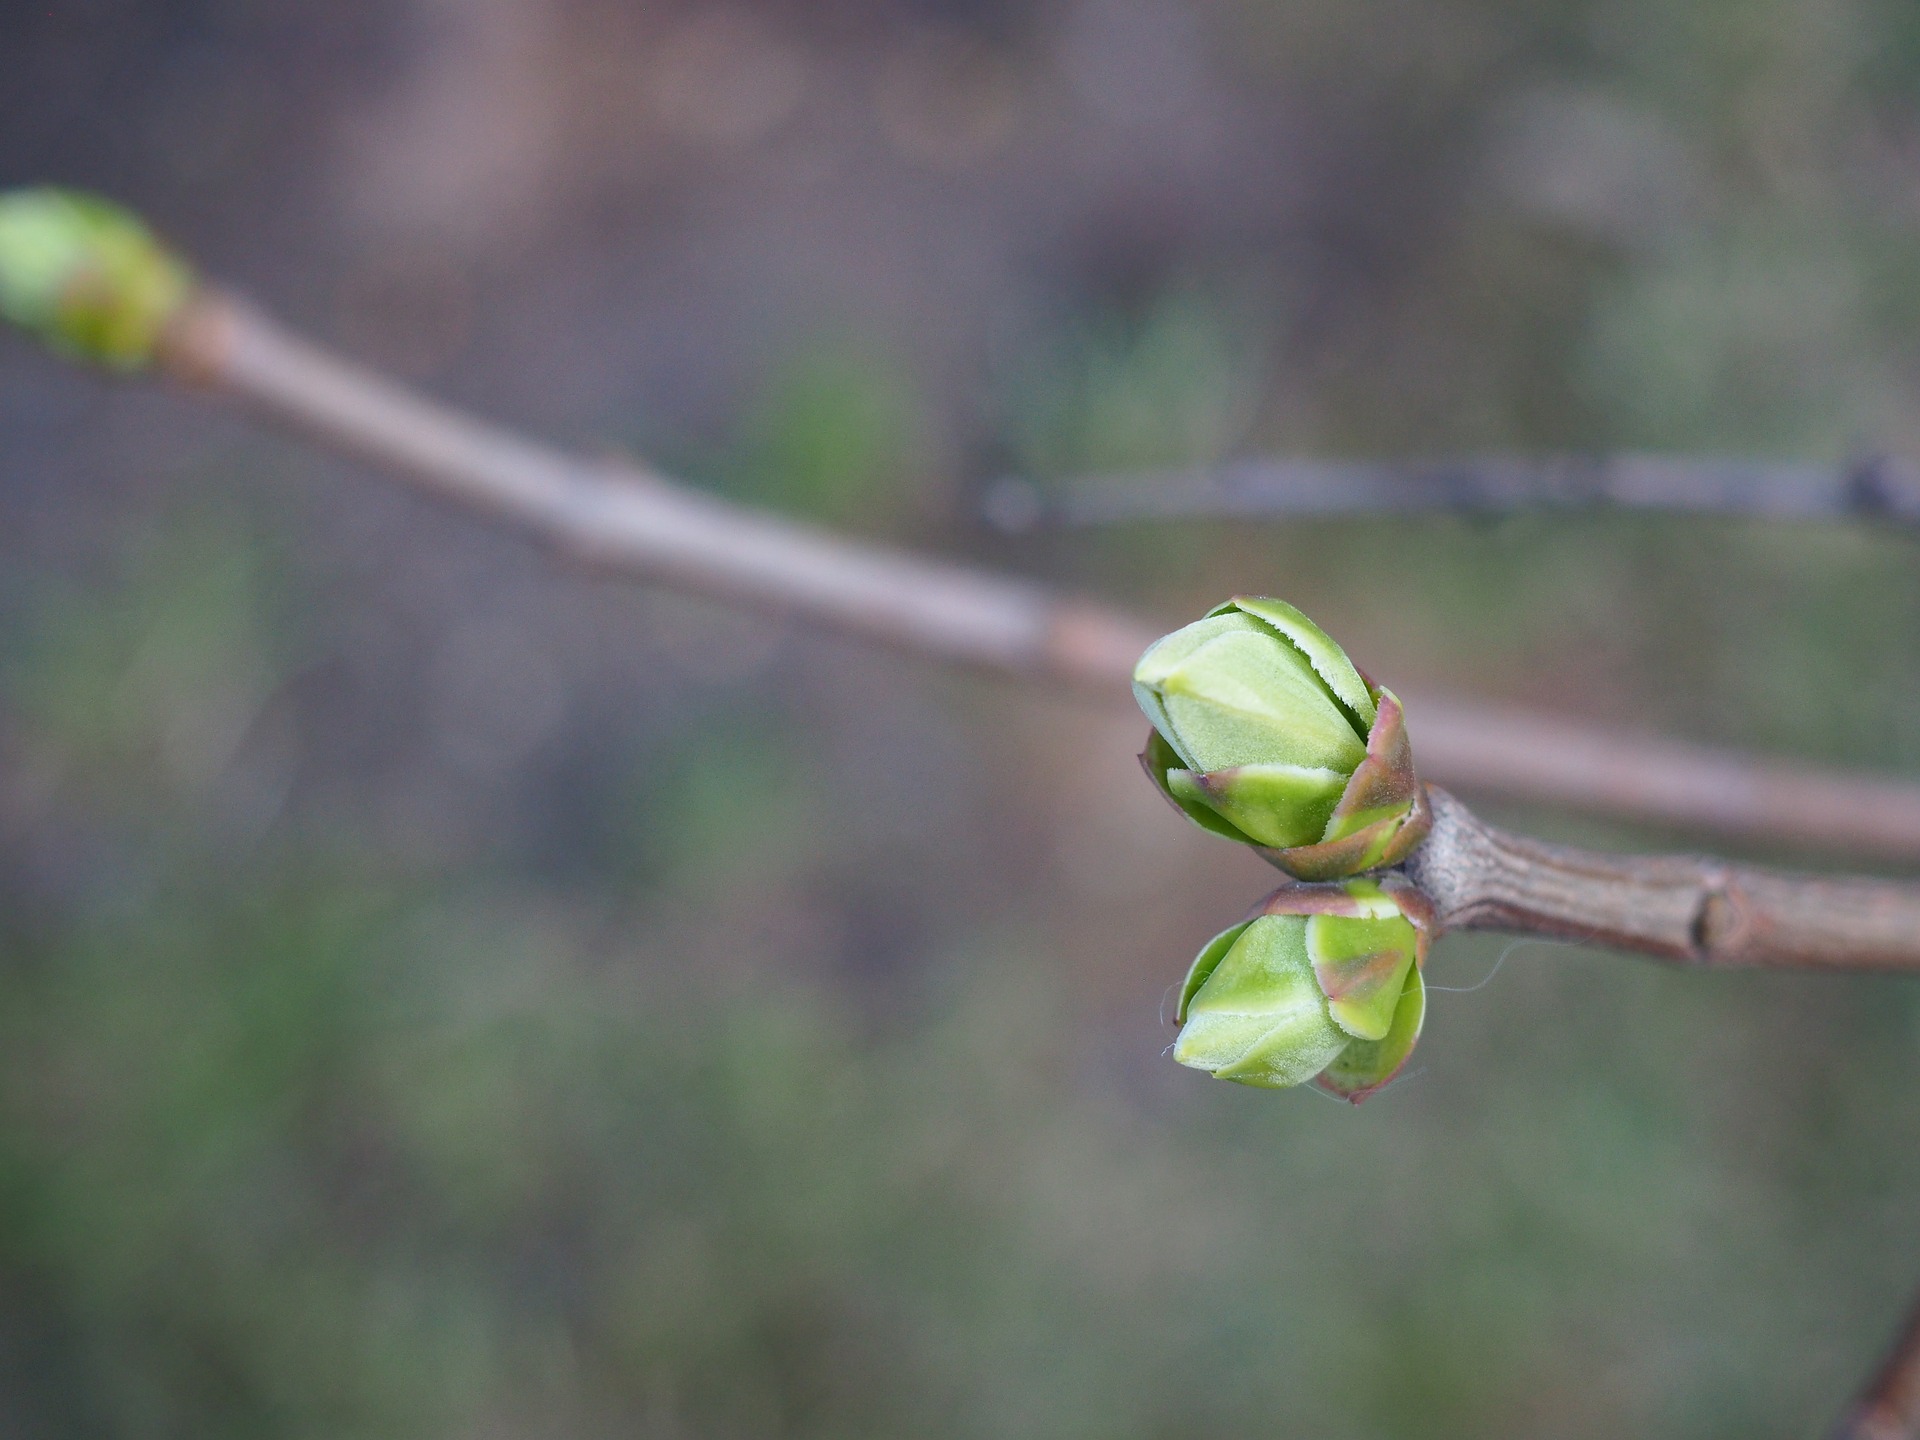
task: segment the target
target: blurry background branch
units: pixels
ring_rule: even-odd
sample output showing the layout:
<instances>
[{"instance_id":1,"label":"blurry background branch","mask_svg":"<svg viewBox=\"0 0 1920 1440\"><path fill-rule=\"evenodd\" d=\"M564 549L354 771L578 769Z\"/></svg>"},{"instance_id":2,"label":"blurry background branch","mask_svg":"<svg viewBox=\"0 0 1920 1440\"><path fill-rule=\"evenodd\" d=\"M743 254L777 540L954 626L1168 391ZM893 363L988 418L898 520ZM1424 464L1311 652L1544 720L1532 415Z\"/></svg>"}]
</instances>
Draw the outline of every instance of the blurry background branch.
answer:
<instances>
[{"instance_id":1,"label":"blurry background branch","mask_svg":"<svg viewBox=\"0 0 1920 1440\"><path fill-rule=\"evenodd\" d=\"M208 288L190 300L168 333L160 359L168 373L238 400L259 414L411 478L433 492L502 520L585 562L796 615L936 658L1078 685L1118 696L1157 627L1033 585L853 542L687 491L636 465L569 457L443 408L301 340L250 307ZM1750 759L1708 748L1608 734L1565 722L1425 695L1410 696L1423 774L1441 782L1753 839L1828 847L1901 860L1920 858L1920 785Z\"/></svg>"},{"instance_id":2,"label":"blurry background branch","mask_svg":"<svg viewBox=\"0 0 1920 1440\"><path fill-rule=\"evenodd\" d=\"M1082 476L1041 485L1019 477L1002 478L986 490L981 513L996 529L1013 534L1138 522L1449 513L1483 514L1613 507L1684 513L1802 519L1850 519L1920 523L1920 468L1897 458L1876 455L1843 465L1780 463L1732 458L1623 454L1591 456L1485 456L1443 460L1372 461L1262 458L1154 472Z\"/></svg>"}]
</instances>

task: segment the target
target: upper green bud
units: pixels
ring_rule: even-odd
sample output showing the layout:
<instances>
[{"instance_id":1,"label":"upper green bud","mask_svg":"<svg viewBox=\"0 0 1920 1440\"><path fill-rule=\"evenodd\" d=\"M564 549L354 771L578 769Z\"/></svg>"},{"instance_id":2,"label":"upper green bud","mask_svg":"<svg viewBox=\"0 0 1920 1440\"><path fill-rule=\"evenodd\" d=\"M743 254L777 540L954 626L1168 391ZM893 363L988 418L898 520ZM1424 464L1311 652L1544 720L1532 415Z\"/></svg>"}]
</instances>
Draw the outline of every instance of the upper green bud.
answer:
<instances>
[{"instance_id":1,"label":"upper green bud","mask_svg":"<svg viewBox=\"0 0 1920 1440\"><path fill-rule=\"evenodd\" d=\"M1198 955L1183 986L1177 1017L1183 1027L1173 1053L1181 1063L1245 1084L1282 1088L1315 1079L1324 1089L1357 1103L1386 1084L1403 1065L1419 1037L1424 1016L1423 966L1429 931L1428 911L1416 890L1396 880L1388 888L1364 878L1336 884L1291 884L1270 895L1253 918L1218 935Z\"/></svg>"},{"instance_id":2,"label":"upper green bud","mask_svg":"<svg viewBox=\"0 0 1920 1440\"><path fill-rule=\"evenodd\" d=\"M1293 606L1271 598L1239 597L1159 641L1140 660L1134 673L1134 693L1154 728L1141 761L1174 804L1209 831L1255 846L1277 866L1302 879L1332 879L1399 862L1423 838L1430 823L1425 798L1414 771L1401 706L1392 693L1368 682L1337 644Z\"/></svg>"},{"instance_id":3,"label":"upper green bud","mask_svg":"<svg viewBox=\"0 0 1920 1440\"><path fill-rule=\"evenodd\" d=\"M137 216L102 199L56 188L46 187L0 193L0 315L72 355L121 369L138 369L150 363L162 333L191 292L193 280L184 264L160 244Z\"/></svg>"}]
</instances>

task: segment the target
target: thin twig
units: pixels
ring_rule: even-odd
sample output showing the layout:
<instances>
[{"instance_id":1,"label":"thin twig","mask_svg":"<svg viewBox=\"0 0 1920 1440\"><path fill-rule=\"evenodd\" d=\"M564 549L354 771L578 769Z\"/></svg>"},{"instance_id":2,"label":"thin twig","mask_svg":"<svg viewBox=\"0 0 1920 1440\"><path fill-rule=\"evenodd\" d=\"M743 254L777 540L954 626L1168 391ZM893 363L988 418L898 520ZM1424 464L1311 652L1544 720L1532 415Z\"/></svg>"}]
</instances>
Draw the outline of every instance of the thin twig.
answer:
<instances>
[{"instance_id":1,"label":"thin twig","mask_svg":"<svg viewBox=\"0 0 1920 1440\"><path fill-rule=\"evenodd\" d=\"M1832 1440L1920 1440L1920 1299L1916 1299L1892 1350L1833 1433Z\"/></svg>"},{"instance_id":2,"label":"thin twig","mask_svg":"<svg viewBox=\"0 0 1920 1440\"><path fill-rule=\"evenodd\" d=\"M1600 854L1516 836L1487 825L1444 789L1429 786L1434 828L1404 866L1405 874L1433 905L1439 929L1489 930L1603 945L1693 967L1920 971L1920 882L1792 875L1700 856Z\"/></svg>"},{"instance_id":3,"label":"thin twig","mask_svg":"<svg viewBox=\"0 0 1920 1440\"><path fill-rule=\"evenodd\" d=\"M987 520L1007 533L1092 527L1142 521L1305 518L1350 515L1507 512L1615 507L1689 513L1811 519L1868 519L1920 524L1920 466L1879 456L1843 466L1627 454L1608 456L1492 456L1395 462L1266 458L1172 471L1080 477L1043 488L1016 477L989 486L981 507Z\"/></svg>"},{"instance_id":4,"label":"thin twig","mask_svg":"<svg viewBox=\"0 0 1920 1440\"><path fill-rule=\"evenodd\" d=\"M429 491L513 526L581 562L820 622L943 660L1103 687L1124 678L1155 632L1149 627L1091 606L1058 599L1036 585L852 541L679 487L635 464L573 457L435 404L299 338L250 306L204 291L177 320L161 353L169 372L240 400L255 412L413 480Z\"/></svg>"},{"instance_id":5,"label":"thin twig","mask_svg":"<svg viewBox=\"0 0 1920 1440\"><path fill-rule=\"evenodd\" d=\"M209 288L190 301L169 334L161 359L167 372L237 400L256 413L413 480L424 489L513 526L583 562L798 616L934 657L1123 695L1134 662L1160 628L1087 602L1059 597L1036 585L854 542L688 491L639 466L574 458L436 405L294 336L257 311ZM1708 748L1608 734L1565 722L1416 693L1407 698L1422 773L1445 783L1770 842L1828 847L1904 861L1920 860L1920 784L1749 759Z\"/></svg>"}]
</instances>

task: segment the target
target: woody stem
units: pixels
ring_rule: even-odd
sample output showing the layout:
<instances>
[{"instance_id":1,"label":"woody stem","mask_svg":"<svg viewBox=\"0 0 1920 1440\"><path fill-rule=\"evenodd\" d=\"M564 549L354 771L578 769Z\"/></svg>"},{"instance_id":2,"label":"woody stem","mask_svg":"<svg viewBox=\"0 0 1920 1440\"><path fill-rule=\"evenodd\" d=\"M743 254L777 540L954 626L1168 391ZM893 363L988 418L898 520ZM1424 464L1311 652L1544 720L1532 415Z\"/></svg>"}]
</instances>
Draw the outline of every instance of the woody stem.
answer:
<instances>
[{"instance_id":1,"label":"woody stem","mask_svg":"<svg viewBox=\"0 0 1920 1440\"><path fill-rule=\"evenodd\" d=\"M1489 826L1447 791L1429 785L1433 831L1404 865L1404 873L1433 904L1440 929L1488 930L1595 944L1704 968L1920 971L1920 883L1850 877L1834 878L1778 872L1703 856L1606 854L1538 842Z\"/></svg>"}]
</instances>

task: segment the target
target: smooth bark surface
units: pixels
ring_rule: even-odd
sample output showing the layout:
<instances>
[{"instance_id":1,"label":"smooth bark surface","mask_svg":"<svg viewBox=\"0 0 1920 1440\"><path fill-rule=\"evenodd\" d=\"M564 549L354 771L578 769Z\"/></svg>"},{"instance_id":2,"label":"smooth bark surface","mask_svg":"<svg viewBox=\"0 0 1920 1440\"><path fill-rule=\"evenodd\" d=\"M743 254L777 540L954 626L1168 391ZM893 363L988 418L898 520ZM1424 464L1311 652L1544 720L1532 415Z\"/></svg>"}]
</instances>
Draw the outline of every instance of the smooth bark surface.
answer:
<instances>
[{"instance_id":1,"label":"smooth bark surface","mask_svg":"<svg viewBox=\"0 0 1920 1440\"><path fill-rule=\"evenodd\" d=\"M437 405L300 339L259 313L215 291L192 299L163 346L162 364L174 375L233 398L258 414L407 478L434 494L513 526L581 562L809 619L931 657L1123 695L1135 661L1162 628L1093 604L1062 598L1037 585L853 541L686 490L637 465L572 457ZM1920 861L1920 784L1749 759L1705 747L1607 733L1569 722L1427 695L1405 693L1421 773L1443 782L1618 816L1770 841Z\"/></svg>"}]
</instances>

